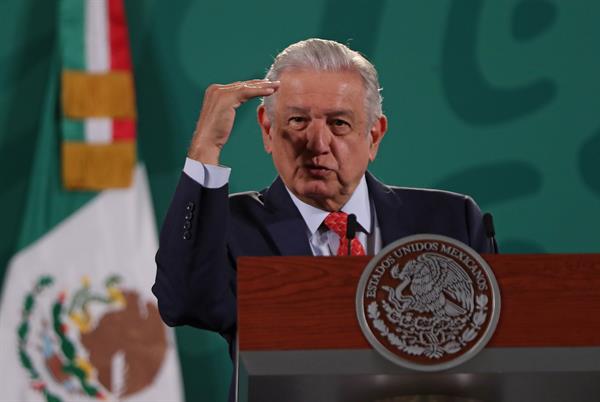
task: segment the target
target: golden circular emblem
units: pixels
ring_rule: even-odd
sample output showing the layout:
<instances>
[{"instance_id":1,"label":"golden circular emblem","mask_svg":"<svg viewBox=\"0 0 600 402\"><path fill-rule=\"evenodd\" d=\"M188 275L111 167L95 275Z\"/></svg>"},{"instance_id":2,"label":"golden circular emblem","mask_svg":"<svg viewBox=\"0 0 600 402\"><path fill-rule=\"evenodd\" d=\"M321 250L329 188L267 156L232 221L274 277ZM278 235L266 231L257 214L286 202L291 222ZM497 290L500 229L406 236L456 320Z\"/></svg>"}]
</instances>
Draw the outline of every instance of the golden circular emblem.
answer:
<instances>
[{"instance_id":1,"label":"golden circular emblem","mask_svg":"<svg viewBox=\"0 0 600 402\"><path fill-rule=\"evenodd\" d=\"M399 365L412 369L424 371L444 370L460 364L475 356L489 341L498 322L500 310L500 291L492 270L479 254L463 243L445 236L422 234L403 238L387 246L370 261L360 278L356 298L357 317L363 333L373 348L386 358Z\"/></svg>"}]
</instances>

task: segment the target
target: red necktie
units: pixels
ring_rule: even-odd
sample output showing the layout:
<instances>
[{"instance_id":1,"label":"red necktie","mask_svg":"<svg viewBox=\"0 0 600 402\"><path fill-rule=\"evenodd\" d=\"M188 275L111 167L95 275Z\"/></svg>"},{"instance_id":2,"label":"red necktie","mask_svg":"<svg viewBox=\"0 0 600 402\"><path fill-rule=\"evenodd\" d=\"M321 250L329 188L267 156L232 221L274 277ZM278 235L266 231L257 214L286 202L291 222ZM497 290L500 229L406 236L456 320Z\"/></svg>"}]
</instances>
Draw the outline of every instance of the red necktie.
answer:
<instances>
[{"instance_id":1,"label":"red necktie","mask_svg":"<svg viewBox=\"0 0 600 402\"><path fill-rule=\"evenodd\" d=\"M348 240L346 236L347 226L348 214L344 212L332 212L325 218L324 223L326 227L336 233L340 238L340 244L337 252L337 256L342 256L347 255L348 247ZM365 250L356 236L351 243L351 256L362 256L366 255Z\"/></svg>"}]
</instances>

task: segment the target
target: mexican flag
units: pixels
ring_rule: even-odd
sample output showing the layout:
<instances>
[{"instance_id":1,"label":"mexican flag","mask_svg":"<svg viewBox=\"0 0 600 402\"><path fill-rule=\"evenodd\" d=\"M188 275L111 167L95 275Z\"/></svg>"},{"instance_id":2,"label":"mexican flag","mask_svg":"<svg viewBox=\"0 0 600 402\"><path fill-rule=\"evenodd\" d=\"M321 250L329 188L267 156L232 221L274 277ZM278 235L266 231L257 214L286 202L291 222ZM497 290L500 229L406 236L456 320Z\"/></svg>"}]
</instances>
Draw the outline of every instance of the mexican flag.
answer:
<instances>
[{"instance_id":1,"label":"mexican flag","mask_svg":"<svg viewBox=\"0 0 600 402\"><path fill-rule=\"evenodd\" d=\"M154 254L157 248L157 235L146 173L142 163L132 164L132 152L135 148L131 109L123 116L112 114L121 107L108 106L96 109L97 115L89 116L86 108L79 117L67 113L65 103L65 71L64 52L57 50L48 79L42 117L36 143L33 148L34 163L30 172L28 198L20 227L2 229L19 231L19 250L9 263L0 300L0 377L2 382L0 401L181 401L182 393L178 359L173 334L161 321L151 289L155 273ZM117 0L65 1L60 4L106 6L104 15L107 19ZM87 72L85 62L81 71L71 70L73 74L112 75L110 64L107 71ZM83 26L91 20L93 12L83 7ZM94 192L71 189L117 187ZM110 166L102 166L106 158L113 158Z\"/></svg>"}]
</instances>

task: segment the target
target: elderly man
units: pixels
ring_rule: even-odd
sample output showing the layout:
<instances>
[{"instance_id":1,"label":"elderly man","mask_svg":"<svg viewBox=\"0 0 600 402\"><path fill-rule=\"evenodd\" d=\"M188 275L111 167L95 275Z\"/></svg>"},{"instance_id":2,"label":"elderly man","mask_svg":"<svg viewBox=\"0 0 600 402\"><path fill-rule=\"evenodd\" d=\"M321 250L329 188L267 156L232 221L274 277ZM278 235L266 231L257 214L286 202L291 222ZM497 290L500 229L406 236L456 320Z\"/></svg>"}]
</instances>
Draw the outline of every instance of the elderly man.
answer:
<instances>
[{"instance_id":1,"label":"elderly man","mask_svg":"<svg viewBox=\"0 0 600 402\"><path fill-rule=\"evenodd\" d=\"M160 235L160 248L156 257L158 269L154 287L163 319L170 325L187 324L218 332L231 342L236 329L236 259L240 256L309 255L325 256L346 254L348 247L344 227L348 214L357 215L358 231L350 246L353 255L375 254L383 247L401 237L419 233L441 234L460 240L480 252L489 251L483 228L480 210L470 197L442 191L390 187L376 180L367 170L369 162L374 160L387 128L387 119L382 113L380 90L375 67L360 54L337 42L318 39L311 39L291 45L279 54L264 79L209 86L183 171ZM271 154L278 176L270 187L261 191L229 195L227 184L230 170L219 165L221 151L228 141L238 106L255 97L263 97L263 103L257 110L265 151Z\"/></svg>"}]
</instances>

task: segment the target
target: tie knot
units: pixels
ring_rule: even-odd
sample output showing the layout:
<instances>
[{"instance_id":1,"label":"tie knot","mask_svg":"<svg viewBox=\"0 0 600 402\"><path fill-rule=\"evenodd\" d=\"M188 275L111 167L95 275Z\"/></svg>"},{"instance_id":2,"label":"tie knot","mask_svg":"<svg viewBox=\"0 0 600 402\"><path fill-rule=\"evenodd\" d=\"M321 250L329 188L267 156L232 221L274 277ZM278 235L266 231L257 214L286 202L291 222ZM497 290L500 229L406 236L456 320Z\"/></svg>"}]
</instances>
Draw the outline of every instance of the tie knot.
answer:
<instances>
[{"instance_id":1,"label":"tie knot","mask_svg":"<svg viewBox=\"0 0 600 402\"><path fill-rule=\"evenodd\" d=\"M332 212L325 218L324 223L327 228L340 236L340 238L344 238L346 236L348 215L347 213L339 211L340 212Z\"/></svg>"}]
</instances>

